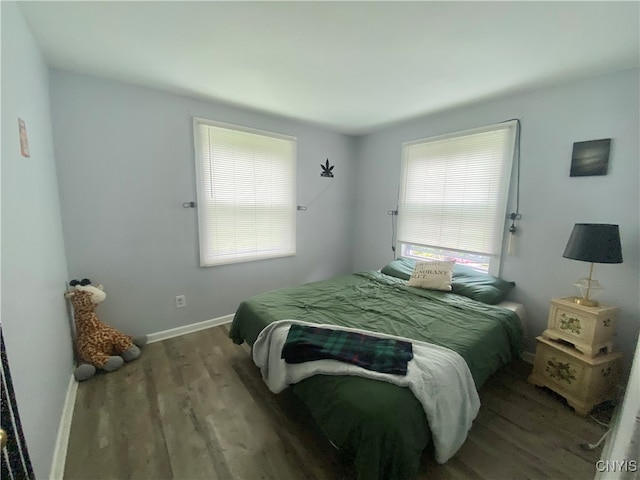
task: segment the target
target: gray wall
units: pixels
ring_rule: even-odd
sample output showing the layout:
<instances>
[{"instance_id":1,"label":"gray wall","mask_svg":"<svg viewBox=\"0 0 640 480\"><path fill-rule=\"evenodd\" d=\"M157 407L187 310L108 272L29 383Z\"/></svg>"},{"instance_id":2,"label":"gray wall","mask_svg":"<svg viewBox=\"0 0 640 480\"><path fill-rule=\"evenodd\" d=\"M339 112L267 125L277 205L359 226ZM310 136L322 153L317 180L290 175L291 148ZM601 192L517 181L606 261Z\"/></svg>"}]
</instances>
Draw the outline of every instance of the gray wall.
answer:
<instances>
[{"instance_id":1,"label":"gray wall","mask_svg":"<svg viewBox=\"0 0 640 480\"><path fill-rule=\"evenodd\" d=\"M517 118L522 120L521 208L522 220L518 223L519 232L514 244L514 255L503 258L502 276L517 283L513 298L525 304L529 315L530 333L537 336L545 329L550 298L575 295L574 281L588 275L589 264L562 258L562 254L574 222L618 223L621 229L624 263L617 265L595 265L594 275L606 289L599 297L601 301L621 307L617 331L617 345L624 351L626 362L630 364L637 338L640 315L639 300L639 151L639 71L635 69L489 102L410 120L362 138L359 145L355 213L356 231L353 264L355 270L378 268L392 259L390 218L385 212L395 207L400 172L401 146L403 142ZM612 146L608 175L593 177L568 177L573 142L612 137ZM529 338L525 348L531 352L535 350L535 340ZM512 191L509 212L515 208Z\"/></svg>"},{"instance_id":2,"label":"gray wall","mask_svg":"<svg viewBox=\"0 0 640 480\"><path fill-rule=\"evenodd\" d=\"M2 257L1 321L20 414L26 439L37 478L48 478L61 414L72 369L72 350L67 312L63 296L67 274L56 179L49 98L48 72L32 36L15 3L2 1L2 116L1 203L2 229L1 233ZM27 158L21 156L18 134L18 116L26 122L31 156Z\"/></svg>"},{"instance_id":3,"label":"gray wall","mask_svg":"<svg viewBox=\"0 0 640 480\"><path fill-rule=\"evenodd\" d=\"M326 278L349 271L352 239L351 225L355 163L355 139L298 122L220 104L210 103L108 80L53 70L51 74L52 110L64 232L69 271L72 277L88 277L105 285L107 299L97 312L103 320L128 333L148 334L233 313L240 302L252 294L284 286ZM311 204L306 212L297 212L297 256L206 268L199 267L196 210L182 208L182 202L195 200L195 178L192 115L297 136L298 204ZM335 179L320 178L320 166L328 158L335 167ZM175 309L174 296L186 294L187 307Z\"/></svg>"}]
</instances>

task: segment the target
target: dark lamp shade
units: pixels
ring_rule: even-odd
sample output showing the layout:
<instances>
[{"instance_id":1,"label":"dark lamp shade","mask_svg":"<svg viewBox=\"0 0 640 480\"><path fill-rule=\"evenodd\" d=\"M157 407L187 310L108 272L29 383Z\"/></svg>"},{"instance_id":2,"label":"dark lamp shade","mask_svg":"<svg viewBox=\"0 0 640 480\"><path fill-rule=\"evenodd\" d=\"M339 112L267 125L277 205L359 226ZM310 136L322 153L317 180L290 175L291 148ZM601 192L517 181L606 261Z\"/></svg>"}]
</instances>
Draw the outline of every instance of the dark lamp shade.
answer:
<instances>
[{"instance_id":1,"label":"dark lamp shade","mask_svg":"<svg viewBox=\"0 0 640 480\"><path fill-rule=\"evenodd\" d=\"M619 230L619 226L610 224L587 224L582 223L575 224L562 257L588 262L601 263L623 263Z\"/></svg>"}]
</instances>

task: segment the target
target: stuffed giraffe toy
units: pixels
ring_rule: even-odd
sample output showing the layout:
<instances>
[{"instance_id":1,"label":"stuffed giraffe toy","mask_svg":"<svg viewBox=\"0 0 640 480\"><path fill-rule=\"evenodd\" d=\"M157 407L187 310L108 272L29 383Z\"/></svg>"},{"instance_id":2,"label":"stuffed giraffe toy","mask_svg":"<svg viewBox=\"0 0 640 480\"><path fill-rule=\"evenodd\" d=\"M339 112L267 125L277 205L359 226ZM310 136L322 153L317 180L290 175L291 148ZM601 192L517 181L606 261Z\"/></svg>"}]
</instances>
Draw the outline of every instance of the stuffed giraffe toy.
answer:
<instances>
[{"instance_id":1,"label":"stuffed giraffe toy","mask_svg":"<svg viewBox=\"0 0 640 480\"><path fill-rule=\"evenodd\" d=\"M76 331L76 352L79 365L74 372L75 378L79 381L87 380L95 374L97 368L110 372L119 369L124 363L138 358L141 353L139 347L146 343L146 337L132 337L124 334L112 327L101 322L95 312L96 307L107 297L102 285L93 286L88 278L81 281L75 280L70 281L71 289L65 293L65 297L70 300L73 307Z\"/></svg>"}]
</instances>

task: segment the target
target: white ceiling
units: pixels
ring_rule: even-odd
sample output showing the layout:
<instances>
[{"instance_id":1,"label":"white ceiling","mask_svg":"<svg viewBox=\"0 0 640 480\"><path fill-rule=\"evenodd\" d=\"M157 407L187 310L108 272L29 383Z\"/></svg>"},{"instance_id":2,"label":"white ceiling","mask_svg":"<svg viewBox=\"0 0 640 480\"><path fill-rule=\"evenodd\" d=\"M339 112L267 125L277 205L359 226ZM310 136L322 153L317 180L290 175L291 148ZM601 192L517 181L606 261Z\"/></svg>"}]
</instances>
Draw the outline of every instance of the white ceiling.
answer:
<instances>
[{"instance_id":1,"label":"white ceiling","mask_svg":"<svg viewBox=\"0 0 640 480\"><path fill-rule=\"evenodd\" d=\"M211 99L316 123L345 133L361 134L407 118L508 94L614 71L637 67L640 63L640 2L158 2L44 2L20 2L20 7L47 61L52 67L114 79L204 99Z\"/></svg>"}]
</instances>

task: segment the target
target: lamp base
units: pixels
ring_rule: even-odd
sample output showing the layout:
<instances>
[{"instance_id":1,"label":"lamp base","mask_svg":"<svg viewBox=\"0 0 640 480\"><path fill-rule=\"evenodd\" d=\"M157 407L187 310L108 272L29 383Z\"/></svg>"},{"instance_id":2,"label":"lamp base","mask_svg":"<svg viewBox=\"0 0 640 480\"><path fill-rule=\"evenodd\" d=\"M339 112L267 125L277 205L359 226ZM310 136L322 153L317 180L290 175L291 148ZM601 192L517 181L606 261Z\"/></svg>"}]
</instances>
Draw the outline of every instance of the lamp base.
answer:
<instances>
[{"instance_id":1,"label":"lamp base","mask_svg":"<svg viewBox=\"0 0 640 480\"><path fill-rule=\"evenodd\" d=\"M584 298L585 297L573 297L573 302L579 305L590 307L595 307L599 305L598 301Z\"/></svg>"},{"instance_id":2,"label":"lamp base","mask_svg":"<svg viewBox=\"0 0 640 480\"><path fill-rule=\"evenodd\" d=\"M574 303L584 306L590 307L594 307L598 306L598 302L589 298L592 294L597 293L603 289L602 287L596 279L592 279L591 270L590 272L589 278L580 279L577 283L573 284L579 289L581 296L579 297L574 297Z\"/></svg>"}]
</instances>

